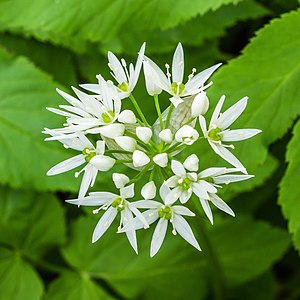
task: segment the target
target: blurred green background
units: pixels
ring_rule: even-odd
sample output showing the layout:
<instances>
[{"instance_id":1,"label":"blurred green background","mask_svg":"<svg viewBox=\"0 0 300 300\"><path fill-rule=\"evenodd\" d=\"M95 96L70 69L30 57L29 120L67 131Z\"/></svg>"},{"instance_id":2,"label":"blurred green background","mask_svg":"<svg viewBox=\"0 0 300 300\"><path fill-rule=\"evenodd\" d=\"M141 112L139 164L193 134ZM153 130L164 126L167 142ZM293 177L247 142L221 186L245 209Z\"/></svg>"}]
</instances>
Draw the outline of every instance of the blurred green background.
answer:
<instances>
[{"instance_id":1,"label":"blurred green background","mask_svg":"<svg viewBox=\"0 0 300 300\"><path fill-rule=\"evenodd\" d=\"M154 0L150 1L134 0L0 0L0 239L0 300L30 299L64 300L133 299L300 299L300 171L300 87L300 16L299 3L295 0L284 1L276 0ZM109 78L106 53L109 49L130 62L134 60L143 41L147 41L146 54L163 66L167 61L170 65L173 52L178 42L182 42L185 51L186 76L194 66L199 70L221 61L225 64L212 78L214 84L208 91L212 108L222 94L227 95L226 108L245 96L249 96L249 105L235 127L261 128L264 132L252 140L237 145L235 152L255 179L223 189L222 197L229 202L236 214L234 219L218 211L213 226L201 215L206 227L201 232L195 223L191 224L203 251L199 253L179 238L168 236L157 256L149 258L150 235L148 231L139 233L139 256L135 254L124 236L115 234L115 227L95 244L91 245L91 235L98 218L88 210L67 205L63 201L76 196L80 182L72 172L50 178L45 175L49 167L73 155L58 143L46 143L41 132L44 127L53 128L62 126L63 119L46 111L45 107L56 107L64 102L55 91L56 87L71 93L70 85L96 82L95 75L100 73ZM201 168L225 164L203 142L188 150L199 154ZM142 74L135 95L151 121L155 120L154 102L144 93L144 82ZM109 190L111 186L111 174L100 173L95 190ZM166 97L163 107L169 105Z\"/></svg>"}]
</instances>

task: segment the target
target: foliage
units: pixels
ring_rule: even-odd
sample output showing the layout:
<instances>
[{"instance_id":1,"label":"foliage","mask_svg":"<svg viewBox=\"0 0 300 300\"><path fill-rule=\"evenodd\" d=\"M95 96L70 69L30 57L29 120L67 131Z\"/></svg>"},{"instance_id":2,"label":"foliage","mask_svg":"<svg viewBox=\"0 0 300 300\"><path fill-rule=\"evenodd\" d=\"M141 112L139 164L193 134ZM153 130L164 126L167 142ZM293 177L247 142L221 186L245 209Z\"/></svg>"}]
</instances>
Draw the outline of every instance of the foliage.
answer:
<instances>
[{"instance_id":1,"label":"foliage","mask_svg":"<svg viewBox=\"0 0 300 300\"><path fill-rule=\"evenodd\" d=\"M102 1L38 0L32 1L10 0L0 2L0 145L2 150L0 160L0 300L14 299L80 300L93 299L181 299L189 295L189 299L297 299L300 294L298 284L300 265L299 256L300 246L299 161L300 124L297 120L300 113L299 91L300 69L300 12L297 1L282 2L265 0L161 1ZM94 76L107 67L106 50L124 54L129 61L133 61L143 40L147 42L146 54L152 53L162 65L170 60L170 56L179 41L185 46L187 68L197 67L198 71L220 61L225 63L212 78L214 83L208 94L211 102L215 104L223 92L226 96L225 107L230 106L245 95L249 96L249 104L244 116L236 122L235 127L261 128L264 133L237 147L234 152L256 177L252 180L224 188L222 197L226 200L233 198L230 204L236 213L235 219L215 213L215 226L209 226L203 215L191 224L203 251L199 253L179 238L169 237L155 258L149 258L149 236L139 231L139 256L135 254L124 236L115 234L116 227L111 229L99 242L91 245L91 232L98 218L91 217L91 210L65 205L64 200L76 197L79 183L72 173L46 178L47 169L70 156L58 143L44 143L43 127L58 127L62 119L51 114L45 107L57 107L62 101L55 91L56 87L68 92L68 86L96 80ZM218 157L207 150L205 141L193 145L192 151L199 153L201 168L221 163ZM110 176L104 175L93 190L111 186ZM154 103L145 101L143 105L149 119L154 118ZM140 77L136 98L140 96L139 89L144 83ZM163 99L162 108L168 106L168 99Z\"/></svg>"}]
</instances>

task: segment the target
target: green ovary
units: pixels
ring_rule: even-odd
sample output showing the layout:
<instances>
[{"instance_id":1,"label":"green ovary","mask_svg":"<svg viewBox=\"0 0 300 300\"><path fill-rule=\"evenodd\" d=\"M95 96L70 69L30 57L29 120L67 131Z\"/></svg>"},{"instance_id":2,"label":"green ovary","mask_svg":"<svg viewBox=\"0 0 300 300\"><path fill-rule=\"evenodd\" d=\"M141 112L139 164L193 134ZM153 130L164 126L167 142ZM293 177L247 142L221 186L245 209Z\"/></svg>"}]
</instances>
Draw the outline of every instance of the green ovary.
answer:
<instances>
[{"instance_id":1,"label":"green ovary","mask_svg":"<svg viewBox=\"0 0 300 300\"><path fill-rule=\"evenodd\" d=\"M158 212L159 217L162 218L167 219L165 220L170 220L172 216L172 212L170 207L168 206L163 206Z\"/></svg>"},{"instance_id":2,"label":"green ovary","mask_svg":"<svg viewBox=\"0 0 300 300\"><path fill-rule=\"evenodd\" d=\"M122 84L118 84L118 89L119 87L122 91L127 92L128 92L129 88L128 89L128 84L125 82L120 83Z\"/></svg>"},{"instance_id":3,"label":"green ovary","mask_svg":"<svg viewBox=\"0 0 300 300\"><path fill-rule=\"evenodd\" d=\"M191 180L190 179L186 177L179 185L180 186L182 190L187 190L189 189L191 184Z\"/></svg>"},{"instance_id":4,"label":"green ovary","mask_svg":"<svg viewBox=\"0 0 300 300\"><path fill-rule=\"evenodd\" d=\"M101 114L104 123L110 123L113 119L115 116L114 112L110 110L106 112Z\"/></svg>"},{"instance_id":5,"label":"green ovary","mask_svg":"<svg viewBox=\"0 0 300 300\"><path fill-rule=\"evenodd\" d=\"M183 91L185 87L185 85L183 83L179 84L175 82L174 81L171 85L172 90L174 94L176 94L180 95Z\"/></svg>"},{"instance_id":6,"label":"green ovary","mask_svg":"<svg viewBox=\"0 0 300 300\"><path fill-rule=\"evenodd\" d=\"M121 211L125 209L125 207L124 200L120 197L116 197L118 198L115 198L111 206L115 208L119 211Z\"/></svg>"},{"instance_id":7,"label":"green ovary","mask_svg":"<svg viewBox=\"0 0 300 300\"><path fill-rule=\"evenodd\" d=\"M222 140L222 135L220 133L222 130L219 128L215 128L213 129L208 132L208 137L211 139L209 140L218 141Z\"/></svg>"},{"instance_id":8,"label":"green ovary","mask_svg":"<svg viewBox=\"0 0 300 300\"><path fill-rule=\"evenodd\" d=\"M88 162L89 163L91 159L95 156L96 156L95 150L93 149L85 148L82 152L82 153L85 157L86 162Z\"/></svg>"}]
</instances>

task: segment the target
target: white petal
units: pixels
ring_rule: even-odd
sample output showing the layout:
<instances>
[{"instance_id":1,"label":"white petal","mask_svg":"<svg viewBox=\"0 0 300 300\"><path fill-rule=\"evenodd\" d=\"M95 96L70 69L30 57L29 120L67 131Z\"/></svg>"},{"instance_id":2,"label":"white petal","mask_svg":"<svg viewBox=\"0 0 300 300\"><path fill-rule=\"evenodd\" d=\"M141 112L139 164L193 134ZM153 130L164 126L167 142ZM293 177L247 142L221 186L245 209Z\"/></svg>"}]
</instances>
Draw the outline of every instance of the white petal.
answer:
<instances>
[{"instance_id":1,"label":"white petal","mask_svg":"<svg viewBox=\"0 0 300 300\"><path fill-rule=\"evenodd\" d=\"M240 129L236 130L230 130L222 134L222 141L230 141L228 142L235 141L239 141L247 139L252 137L256 135L261 132L261 130L255 129Z\"/></svg>"},{"instance_id":2,"label":"white petal","mask_svg":"<svg viewBox=\"0 0 300 300\"><path fill-rule=\"evenodd\" d=\"M222 175L214 178L214 182L217 184L224 184L222 183L228 184L233 182L237 182L246 180L251 178L255 176L252 175Z\"/></svg>"},{"instance_id":3,"label":"white petal","mask_svg":"<svg viewBox=\"0 0 300 300\"><path fill-rule=\"evenodd\" d=\"M103 155L105 151L105 142L100 140L99 139L96 143L96 150L97 154L101 154Z\"/></svg>"},{"instance_id":4,"label":"white petal","mask_svg":"<svg viewBox=\"0 0 300 300\"><path fill-rule=\"evenodd\" d=\"M147 144L150 140L152 136L152 134L153 134L151 129L147 127L137 127L136 130L136 134L138 138L142 141Z\"/></svg>"},{"instance_id":5,"label":"white petal","mask_svg":"<svg viewBox=\"0 0 300 300\"><path fill-rule=\"evenodd\" d=\"M76 205L93 206L100 206L107 203L111 202L113 198L117 197L117 195L109 192L98 192L94 194L93 193L86 197L78 199L66 200L66 202L72 204Z\"/></svg>"},{"instance_id":6,"label":"white petal","mask_svg":"<svg viewBox=\"0 0 300 300\"><path fill-rule=\"evenodd\" d=\"M120 189L120 196L125 199L131 198L134 197L134 183L131 184L131 185L124 187Z\"/></svg>"},{"instance_id":7,"label":"white petal","mask_svg":"<svg viewBox=\"0 0 300 300\"><path fill-rule=\"evenodd\" d=\"M155 83L155 79L152 78L155 78L157 75L155 73L153 74L154 71L152 67L151 68L148 61L144 61L143 66L145 78L146 88L149 95L154 96L155 94L159 95L162 91L162 89L156 84Z\"/></svg>"},{"instance_id":8,"label":"white petal","mask_svg":"<svg viewBox=\"0 0 300 300\"><path fill-rule=\"evenodd\" d=\"M204 180L199 180L197 184L200 186L202 186L200 187L208 192L212 193L216 193L217 191L216 187L212 184Z\"/></svg>"},{"instance_id":9,"label":"white petal","mask_svg":"<svg viewBox=\"0 0 300 300\"><path fill-rule=\"evenodd\" d=\"M209 199L209 196L205 187L199 183L194 183L192 187L193 188L193 192L195 193L197 197L205 199Z\"/></svg>"},{"instance_id":10,"label":"white petal","mask_svg":"<svg viewBox=\"0 0 300 300\"><path fill-rule=\"evenodd\" d=\"M84 174L82 179L79 191L79 195L78 196L79 198L83 198L86 194L88 189L92 182L95 175L95 170L97 173L97 169L92 166L93 165L88 164L85 168Z\"/></svg>"},{"instance_id":11,"label":"white petal","mask_svg":"<svg viewBox=\"0 0 300 300\"><path fill-rule=\"evenodd\" d=\"M184 102L179 96L176 95L170 98L169 99L176 109L178 106L178 105Z\"/></svg>"},{"instance_id":12,"label":"white petal","mask_svg":"<svg viewBox=\"0 0 300 300\"><path fill-rule=\"evenodd\" d=\"M73 157L63 161L51 168L47 173L48 176L51 176L66 172L75 168L81 165L86 162L83 154L80 154Z\"/></svg>"},{"instance_id":13,"label":"white petal","mask_svg":"<svg viewBox=\"0 0 300 300\"><path fill-rule=\"evenodd\" d=\"M190 216L195 216L195 215L192 211L185 207L181 205L175 205L173 206L172 207L173 211L177 214L181 215Z\"/></svg>"},{"instance_id":14,"label":"white petal","mask_svg":"<svg viewBox=\"0 0 300 300\"><path fill-rule=\"evenodd\" d=\"M162 153L155 155L153 158L153 162L159 166L163 168L167 166L168 162L168 157L167 153Z\"/></svg>"},{"instance_id":15,"label":"white petal","mask_svg":"<svg viewBox=\"0 0 300 300\"><path fill-rule=\"evenodd\" d=\"M162 203L157 201L151 200L138 200L140 201L131 202L130 205L141 209L155 209L161 206L162 204Z\"/></svg>"},{"instance_id":16,"label":"white petal","mask_svg":"<svg viewBox=\"0 0 300 300\"><path fill-rule=\"evenodd\" d=\"M182 165L179 161L173 160L171 162L171 168L174 174L178 175L179 176L184 176L186 175L186 171L183 165L183 163Z\"/></svg>"},{"instance_id":17,"label":"white petal","mask_svg":"<svg viewBox=\"0 0 300 300\"><path fill-rule=\"evenodd\" d=\"M191 108L191 117L193 117L194 118L199 116L200 115L204 115L207 111L209 107L209 102L208 97L207 97L205 92L200 92L194 99Z\"/></svg>"},{"instance_id":18,"label":"white petal","mask_svg":"<svg viewBox=\"0 0 300 300\"><path fill-rule=\"evenodd\" d=\"M244 98L240 100L235 104L228 109L223 113L222 114L217 121L216 125L223 130L229 127L242 113L245 109L247 105L247 103L248 97L244 97Z\"/></svg>"},{"instance_id":19,"label":"white petal","mask_svg":"<svg viewBox=\"0 0 300 300\"><path fill-rule=\"evenodd\" d=\"M200 178L211 177L213 177L217 175L222 174L226 171L226 168L209 168L207 169L206 169L200 172L199 175Z\"/></svg>"},{"instance_id":20,"label":"white petal","mask_svg":"<svg viewBox=\"0 0 300 300\"><path fill-rule=\"evenodd\" d=\"M225 95L222 95L215 108L212 116L211 119L210 123L209 128L213 125L216 125L217 120L220 114L223 104L225 100Z\"/></svg>"},{"instance_id":21,"label":"white petal","mask_svg":"<svg viewBox=\"0 0 300 300\"><path fill-rule=\"evenodd\" d=\"M213 204L218 208L223 211L232 216L236 216L235 215L231 208L219 197L215 194L212 194L210 199Z\"/></svg>"},{"instance_id":22,"label":"white petal","mask_svg":"<svg viewBox=\"0 0 300 300\"><path fill-rule=\"evenodd\" d=\"M205 138L207 138L207 129L206 122L205 118L201 115L199 117L199 121L201 129Z\"/></svg>"},{"instance_id":23,"label":"white petal","mask_svg":"<svg viewBox=\"0 0 300 300\"><path fill-rule=\"evenodd\" d=\"M160 140L166 143L171 143L173 140L173 135L170 129L166 129L162 130L159 134L159 136Z\"/></svg>"},{"instance_id":24,"label":"white petal","mask_svg":"<svg viewBox=\"0 0 300 300\"><path fill-rule=\"evenodd\" d=\"M220 156L225 160L231 164L235 167L239 169L244 173L247 174L247 172L245 168L242 164L231 152L221 145L219 145L209 141L210 144L213 150Z\"/></svg>"},{"instance_id":25,"label":"white petal","mask_svg":"<svg viewBox=\"0 0 300 300\"><path fill-rule=\"evenodd\" d=\"M158 223L156 227L151 241L150 252L150 256L153 257L159 250L162 244L165 237L168 225L168 221L162 218L161 218Z\"/></svg>"},{"instance_id":26,"label":"white petal","mask_svg":"<svg viewBox=\"0 0 300 300\"><path fill-rule=\"evenodd\" d=\"M177 187L175 188L169 192L167 196L166 195L165 199L163 199L165 204L168 205L170 205L174 203L178 200L182 193L182 190L178 187Z\"/></svg>"},{"instance_id":27,"label":"white petal","mask_svg":"<svg viewBox=\"0 0 300 300\"><path fill-rule=\"evenodd\" d=\"M192 145L199 137L199 133L192 127L188 125L184 125L176 132L175 136L175 140L178 142L180 142L188 145Z\"/></svg>"},{"instance_id":28,"label":"white petal","mask_svg":"<svg viewBox=\"0 0 300 300\"><path fill-rule=\"evenodd\" d=\"M197 250L201 251L201 249L197 241L196 240L194 235L188 223L182 216L174 214L173 219L173 224L175 228L175 229L182 237L184 239L190 244L196 248Z\"/></svg>"},{"instance_id":29,"label":"white petal","mask_svg":"<svg viewBox=\"0 0 300 300\"><path fill-rule=\"evenodd\" d=\"M68 102L73 106L78 107L82 107L82 103L79 100L72 96L62 91L57 88L56 91Z\"/></svg>"},{"instance_id":30,"label":"white petal","mask_svg":"<svg viewBox=\"0 0 300 300\"><path fill-rule=\"evenodd\" d=\"M165 204L165 200L167 196L170 192L171 191L168 186L167 186L165 182L161 185L159 192L160 195L164 202Z\"/></svg>"},{"instance_id":31,"label":"white petal","mask_svg":"<svg viewBox=\"0 0 300 300\"><path fill-rule=\"evenodd\" d=\"M192 194L192 190L188 191L183 190L180 196L180 198L179 198L181 203L183 204L187 202L190 198Z\"/></svg>"},{"instance_id":32,"label":"white petal","mask_svg":"<svg viewBox=\"0 0 300 300\"><path fill-rule=\"evenodd\" d=\"M139 150L135 150L133 153L132 160L133 158L133 163L134 167L141 167L146 165L150 162L150 158L143 152Z\"/></svg>"},{"instance_id":33,"label":"white petal","mask_svg":"<svg viewBox=\"0 0 300 300\"><path fill-rule=\"evenodd\" d=\"M173 57L172 66L172 81L178 83L182 83L183 79L184 71L184 56L183 49L181 43L178 43L178 45L176 49Z\"/></svg>"},{"instance_id":34,"label":"white petal","mask_svg":"<svg viewBox=\"0 0 300 300\"><path fill-rule=\"evenodd\" d=\"M137 144L136 140L131 137L127 136L119 136L121 137L117 137L114 139L117 144L124 150L127 151L132 152L136 149L137 145Z\"/></svg>"},{"instance_id":35,"label":"white petal","mask_svg":"<svg viewBox=\"0 0 300 300\"><path fill-rule=\"evenodd\" d=\"M130 85L129 87L131 91L132 91L136 84L137 83L140 72L144 58L144 55L146 43L143 43L140 49L138 54L138 58L134 69L134 73L133 80L130 81Z\"/></svg>"},{"instance_id":36,"label":"white petal","mask_svg":"<svg viewBox=\"0 0 300 300\"><path fill-rule=\"evenodd\" d=\"M94 166L100 171L107 171L111 169L114 165L115 163L115 159L112 158L104 155L97 155L93 157L92 158L89 163Z\"/></svg>"},{"instance_id":37,"label":"white petal","mask_svg":"<svg viewBox=\"0 0 300 300\"><path fill-rule=\"evenodd\" d=\"M124 174L117 173L113 173L112 178L116 187L119 189L124 187L127 183L129 183L130 180L129 177Z\"/></svg>"},{"instance_id":38,"label":"white petal","mask_svg":"<svg viewBox=\"0 0 300 300\"><path fill-rule=\"evenodd\" d=\"M154 181L151 181L147 183L142 187L141 191L141 195L142 195L144 199L151 199L155 198L156 194L156 187Z\"/></svg>"},{"instance_id":39,"label":"white petal","mask_svg":"<svg viewBox=\"0 0 300 300\"><path fill-rule=\"evenodd\" d=\"M118 117L118 121L122 123L129 124L133 124L137 122L136 119L135 114L130 110L125 110L123 111L122 111Z\"/></svg>"},{"instance_id":40,"label":"white petal","mask_svg":"<svg viewBox=\"0 0 300 300\"><path fill-rule=\"evenodd\" d=\"M201 204L204 211L208 218L211 223L212 225L213 223L213 217L210 206L209 205L209 201L204 199L199 198Z\"/></svg>"},{"instance_id":41,"label":"white petal","mask_svg":"<svg viewBox=\"0 0 300 300\"><path fill-rule=\"evenodd\" d=\"M92 92L96 94L100 94L100 86L97 84L80 84L79 86L84 89L88 91Z\"/></svg>"},{"instance_id":42,"label":"white petal","mask_svg":"<svg viewBox=\"0 0 300 300\"><path fill-rule=\"evenodd\" d=\"M193 154L189 156L188 156L184 162L183 164L184 168L190 171L194 172L198 171L199 165L199 161L198 157L194 154Z\"/></svg>"},{"instance_id":43,"label":"white petal","mask_svg":"<svg viewBox=\"0 0 300 300\"><path fill-rule=\"evenodd\" d=\"M114 220L118 212L117 209L113 208L114 207L109 207L108 209L103 215L97 224L94 230L92 238L92 243L95 243L106 231L112 223Z\"/></svg>"},{"instance_id":44,"label":"white petal","mask_svg":"<svg viewBox=\"0 0 300 300\"><path fill-rule=\"evenodd\" d=\"M197 89L203 85L205 83L215 70L221 66L221 63L220 63L208 68L194 76L191 80L187 82L185 86L186 90L193 90Z\"/></svg>"},{"instance_id":45,"label":"white petal","mask_svg":"<svg viewBox=\"0 0 300 300\"><path fill-rule=\"evenodd\" d=\"M104 136L109 138L113 138L124 135L125 127L123 124L108 124L110 125L103 126L99 128L96 128L98 133L99 133ZM89 130L86 132L91 133L97 133L95 132L91 132L94 130Z\"/></svg>"},{"instance_id":46,"label":"white petal","mask_svg":"<svg viewBox=\"0 0 300 300\"><path fill-rule=\"evenodd\" d=\"M126 235L130 244L136 253L138 254L137 243L136 234L135 230L131 230L126 232ZM127 208L125 208L121 213L122 223L124 227L127 223L132 222L133 218L132 212Z\"/></svg>"},{"instance_id":47,"label":"white petal","mask_svg":"<svg viewBox=\"0 0 300 300\"><path fill-rule=\"evenodd\" d=\"M108 58L110 66L113 72L116 77L116 79L120 85L121 84L124 82L127 82L127 78L125 73L123 67L120 62L117 58L113 53L109 51L108 54Z\"/></svg>"},{"instance_id":48,"label":"white petal","mask_svg":"<svg viewBox=\"0 0 300 300\"><path fill-rule=\"evenodd\" d=\"M170 188L174 188L174 187L178 186L178 180L182 179L181 178L180 176L175 175L171 177L165 182L168 187Z\"/></svg>"}]
</instances>

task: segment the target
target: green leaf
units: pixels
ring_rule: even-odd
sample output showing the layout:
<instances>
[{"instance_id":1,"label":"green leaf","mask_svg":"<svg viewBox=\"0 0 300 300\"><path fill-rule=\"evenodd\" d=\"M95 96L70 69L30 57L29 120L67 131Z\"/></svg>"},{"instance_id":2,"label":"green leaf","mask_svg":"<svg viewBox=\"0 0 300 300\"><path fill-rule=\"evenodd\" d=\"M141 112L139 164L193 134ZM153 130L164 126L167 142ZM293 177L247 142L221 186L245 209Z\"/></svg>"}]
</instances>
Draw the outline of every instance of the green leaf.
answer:
<instances>
[{"instance_id":1,"label":"green leaf","mask_svg":"<svg viewBox=\"0 0 300 300\"><path fill-rule=\"evenodd\" d=\"M96 222L88 218L81 218L72 225L72 237L69 245L63 249L62 253L67 262L76 270L87 273L90 277L104 279L121 294L126 298L133 299L143 295L143 299L152 299L159 294L161 299L181 299L188 293L193 298L202 299L220 272L224 275L225 280L223 284L230 286L236 286L246 282L267 271L275 261L281 257L289 245L289 239L285 232L261 221L256 221L240 216L236 220L218 221L215 226L209 226L210 230L206 233L211 247L207 247L203 234L196 234L203 251L199 252L182 240L179 236L174 237L169 231L160 252L153 258L149 258L149 244L152 230L138 232L139 253L138 257L130 247L124 235L116 234L116 228L111 228L96 244L91 244L91 235ZM199 223L194 225L194 232L198 231ZM155 285L149 284L155 281ZM215 269L216 264L219 268Z\"/></svg>"},{"instance_id":2,"label":"green leaf","mask_svg":"<svg viewBox=\"0 0 300 300\"><path fill-rule=\"evenodd\" d=\"M261 5L253 1L246 0L235 4L231 4L223 6L214 11L209 11L205 14L192 19L174 28L161 31L160 30L141 32L139 27L125 32L121 35L119 35L107 43L102 46L102 50L109 50L117 48L116 45L119 47L116 50L135 55L141 44L145 41L147 42L147 53L163 53L173 51L179 41L185 46L197 46L205 44L206 47L207 40L213 40L220 36L224 35L226 29L241 20L243 20L261 17L269 13L269 11ZM200 54L206 49L198 49L198 53ZM198 58L198 63L201 61Z\"/></svg>"},{"instance_id":3,"label":"green leaf","mask_svg":"<svg viewBox=\"0 0 300 300\"><path fill-rule=\"evenodd\" d=\"M46 176L47 170L54 165L65 159L72 156L72 153L66 152L63 146L57 142L44 142L45 135L41 133L44 127L54 128L61 127L62 118L55 116L46 110L46 107L56 107L62 102L62 98L57 95L55 89L58 85L53 82L50 77L36 68L26 59L22 57L14 58L10 55L0 48L0 146L2 150L0 160L0 183L5 183L17 188L22 187L26 188L30 187L37 190L56 190L56 189L77 191L80 181L75 179L72 173L51 177Z\"/></svg>"},{"instance_id":4,"label":"green leaf","mask_svg":"<svg viewBox=\"0 0 300 300\"><path fill-rule=\"evenodd\" d=\"M298 84L300 77L300 58L298 54L300 50L300 30L294 30L300 28L300 10L283 15L280 19L276 19L262 29L257 32L257 36L251 40L250 44L243 50L243 54L237 58L230 61L228 65L221 68L212 79L215 84L208 91L213 107L223 93L227 96L223 111L245 96L249 96L249 103L244 113L234 124L231 128L258 128L262 130L261 134L247 141L235 143L236 149L232 151L241 161L251 174L259 175L258 168L264 168L269 145L284 135L291 126L293 121L300 112L300 91ZM211 151L206 151L208 146L202 147L208 141L202 141L201 146L203 168L208 161L210 165L220 164L221 160ZM253 186L261 180L251 179ZM233 190L239 185L232 185Z\"/></svg>"},{"instance_id":5,"label":"green leaf","mask_svg":"<svg viewBox=\"0 0 300 300\"><path fill-rule=\"evenodd\" d=\"M41 256L52 247L63 244L65 240L65 228L64 211L56 198L49 194L35 193L22 190L14 190L7 188L0 188L0 242L1 242L14 248L30 257Z\"/></svg>"},{"instance_id":6,"label":"green leaf","mask_svg":"<svg viewBox=\"0 0 300 300\"><path fill-rule=\"evenodd\" d=\"M138 0L134 0L129 2L124 0L116 1L106 0L96 1L90 0L83 3L80 1L70 1L50 2L47 0L37 0L28 2L21 0L8 1L0 2L0 30L5 31L21 32L32 35L41 40L49 40L53 42L71 46L75 50L82 50L84 47L84 41L106 41L133 28L138 28L142 31L158 28L171 28L196 16L218 8L222 5L230 3L237 3L242 0L216 0L208 1L180 0L175 2L172 0L158 0L146 2Z\"/></svg>"},{"instance_id":7,"label":"green leaf","mask_svg":"<svg viewBox=\"0 0 300 300\"><path fill-rule=\"evenodd\" d=\"M18 252L13 252L3 248L0 248L0 289L1 291L0 296L0 300L25 300L23 299L37 300L41 299L43 292L43 284L40 278L36 272L27 262L23 261Z\"/></svg>"},{"instance_id":8,"label":"green leaf","mask_svg":"<svg viewBox=\"0 0 300 300\"><path fill-rule=\"evenodd\" d=\"M299 200L300 196L300 188L299 184L300 176L299 172L300 164L300 150L299 146L300 140L300 121L298 121L294 128L293 133L293 137L289 143L287 151L286 158L289 164L285 174L280 184L279 200L279 204L281 205L283 213L285 217L288 221L288 228L292 235L294 244L300 253L300 204Z\"/></svg>"},{"instance_id":9,"label":"green leaf","mask_svg":"<svg viewBox=\"0 0 300 300\"><path fill-rule=\"evenodd\" d=\"M98 285L94 281L89 278L89 276L83 273L79 274L72 272L68 272L61 275L61 276L50 284L48 292L46 296L46 300L62 300L60 299L69 300L105 300L115 299L110 296Z\"/></svg>"}]
</instances>

